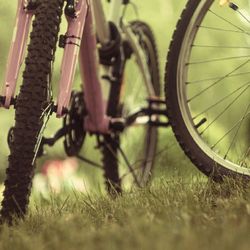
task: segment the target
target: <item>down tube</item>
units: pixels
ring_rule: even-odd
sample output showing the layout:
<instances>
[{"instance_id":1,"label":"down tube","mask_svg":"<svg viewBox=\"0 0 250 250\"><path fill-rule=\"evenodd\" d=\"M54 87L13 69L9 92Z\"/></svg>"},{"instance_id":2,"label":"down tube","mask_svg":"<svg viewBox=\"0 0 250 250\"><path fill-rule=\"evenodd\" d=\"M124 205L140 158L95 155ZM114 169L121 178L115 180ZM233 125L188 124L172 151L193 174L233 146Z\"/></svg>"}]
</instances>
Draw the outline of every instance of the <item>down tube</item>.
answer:
<instances>
[{"instance_id":1,"label":"down tube","mask_svg":"<svg viewBox=\"0 0 250 250\"><path fill-rule=\"evenodd\" d=\"M92 9L90 4L90 6L86 20L86 23L81 44L80 53L79 59L80 65L81 74L85 84L84 87L84 96L88 112L88 115L85 120L84 126L86 131L98 133L108 133L110 120L106 115L106 107L105 103L103 99L102 90L100 82L99 69L99 60L97 54L97 47L96 34L94 31L94 25L93 14Z\"/></svg>"}]
</instances>

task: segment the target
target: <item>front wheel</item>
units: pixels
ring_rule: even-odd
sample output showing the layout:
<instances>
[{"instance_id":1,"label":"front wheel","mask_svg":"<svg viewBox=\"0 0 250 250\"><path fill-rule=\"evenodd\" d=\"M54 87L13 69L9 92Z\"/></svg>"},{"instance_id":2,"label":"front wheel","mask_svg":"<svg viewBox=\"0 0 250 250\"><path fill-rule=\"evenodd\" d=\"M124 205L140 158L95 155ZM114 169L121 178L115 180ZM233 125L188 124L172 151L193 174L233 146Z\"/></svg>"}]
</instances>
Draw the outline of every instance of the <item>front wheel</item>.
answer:
<instances>
[{"instance_id":1,"label":"front wheel","mask_svg":"<svg viewBox=\"0 0 250 250\"><path fill-rule=\"evenodd\" d=\"M42 134L47 122L52 108L50 88L51 72L51 68L55 52L62 12L63 0L42 0L36 10L30 42L28 49L28 54L25 62L26 66L23 76L23 83L16 104L15 125L12 130L12 134L10 142L10 149L9 164L6 171L5 189L3 195L4 197L2 203L1 216L2 220L11 223L13 217L23 217L26 213L29 200L34 172L36 157L38 153L40 143L42 138Z\"/></svg>"},{"instance_id":2,"label":"front wheel","mask_svg":"<svg viewBox=\"0 0 250 250\"><path fill-rule=\"evenodd\" d=\"M250 149L249 145L250 139L250 98L249 69L250 65L249 46L249 17L250 9L248 0L239 1L239 7L229 2L220 7L220 1L206 0L190 0L182 14L175 31L169 50L166 69L165 88L169 119L177 139L187 155L198 168L205 174L220 182L224 176L250 178Z\"/></svg>"}]
</instances>

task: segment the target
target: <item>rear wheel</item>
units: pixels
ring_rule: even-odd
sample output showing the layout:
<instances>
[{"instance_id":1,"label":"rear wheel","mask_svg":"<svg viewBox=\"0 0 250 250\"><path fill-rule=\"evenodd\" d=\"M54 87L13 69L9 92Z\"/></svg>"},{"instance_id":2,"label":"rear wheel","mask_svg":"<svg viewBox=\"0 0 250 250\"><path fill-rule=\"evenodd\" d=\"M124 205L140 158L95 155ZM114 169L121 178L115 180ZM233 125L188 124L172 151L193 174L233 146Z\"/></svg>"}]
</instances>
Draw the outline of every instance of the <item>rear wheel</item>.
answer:
<instances>
[{"instance_id":1,"label":"rear wheel","mask_svg":"<svg viewBox=\"0 0 250 250\"><path fill-rule=\"evenodd\" d=\"M166 77L166 94L169 118L177 139L187 155L202 172L216 180L222 180L224 176L243 177L249 180L250 174L250 114L250 94L249 71L250 64L249 47L249 17L250 9L248 0L239 1L239 7L230 3L219 7L219 1L207 0L191 0L187 5L178 23L171 43L167 60Z\"/></svg>"},{"instance_id":2,"label":"rear wheel","mask_svg":"<svg viewBox=\"0 0 250 250\"><path fill-rule=\"evenodd\" d=\"M31 189L36 157L42 137L42 134L48 120L52 107L50 86L51 76L51 68L55 53L62 13L63 0L42 0L36 10L30 42L28 49L28 55L26 59L26 67L23 76L23 83L16 104L15 125L13 129L10 143L10 148L9 165L6 171L5 189L3 194L4 198L2 202L1 216L4 221L11 222L13 217L23 217L26 213Z\"/></svg>"},{"instance_id":3,"label":"rear wheel","mask_svg":"<svg viewBox=\"0 0 250 250\"><path fill-rule=\"evenodd\" d=\"M105 145L103 149L103 158L107 190L111 193L120 193L122 189L130 188L134 183L141 187L145 186L148 182L151 176L157 144L157 128L152 126L148 122L148 117L145 116L137 119L133 125L125 129L123 133L105 137ZM160 84L157 51L153 33L147 24L139 21L131 22L131 29L138 39L144 59L147 63L150 81L150 88L147 88L145 80L143 78L143 68L139 65L136 53L132 52L131 58L127 60L124 71L122 80L120 86L112 86L111 91L112 95L110 95L109 103L112 108L110 115L118 117L125 117L139 109L148 106L147 98L152 97L159 96L160 92Z\"/></svg>"}]
</instances>

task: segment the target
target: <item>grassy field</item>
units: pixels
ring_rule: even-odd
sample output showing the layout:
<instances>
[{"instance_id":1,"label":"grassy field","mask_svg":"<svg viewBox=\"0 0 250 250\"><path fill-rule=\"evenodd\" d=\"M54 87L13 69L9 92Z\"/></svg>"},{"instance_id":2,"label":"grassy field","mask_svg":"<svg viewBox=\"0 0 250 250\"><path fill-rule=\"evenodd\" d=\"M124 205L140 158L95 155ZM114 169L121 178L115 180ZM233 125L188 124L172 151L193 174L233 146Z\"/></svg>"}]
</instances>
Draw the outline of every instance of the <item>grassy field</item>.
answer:
<instances>
[{"instance_id":1,"label":"grassy field","mask_svg":"<svg viewBox=\"0 0 250 250\"><path fill-rule=\"evenodd\" d=\"M47 200L36 198L32 203L32 208L26 220L11 228L2 226L0 236L0 249L35 249L64 249L137 249L189 249L193 250L204 249L249 249L250 211L250 194L246 192L232 183L226 183L222 186L211 184L202 179L194 178L188 182L176 177L157 181L150 189L140 190L125 194L113 201L106 196L97 195L90 193L89 195L76 192L65 194L61 196L52 196Z\"/></svg>"}]
</instances>

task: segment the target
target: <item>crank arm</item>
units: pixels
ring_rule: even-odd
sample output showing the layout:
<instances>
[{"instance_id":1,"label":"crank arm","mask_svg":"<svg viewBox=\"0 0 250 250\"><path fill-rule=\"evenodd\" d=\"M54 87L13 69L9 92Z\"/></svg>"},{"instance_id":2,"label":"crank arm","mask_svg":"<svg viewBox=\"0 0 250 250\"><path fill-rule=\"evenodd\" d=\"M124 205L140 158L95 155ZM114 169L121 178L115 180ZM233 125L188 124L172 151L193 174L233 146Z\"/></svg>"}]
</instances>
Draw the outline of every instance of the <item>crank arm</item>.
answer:
<instances>
[{"instance_id":1,"label":"crank arm","mask_svg":"<svg viewBox=\"0 0 250 250\"><path fill-rule=\"evenodd\" d=\"M47 138L43 137L42 139L41 146L42 147L45 145L47 145L51 147L55 145L55 143L67 134L70 129L68 126L64 127L57 131L53 138Z\"/></svg>"}]
</instances>

